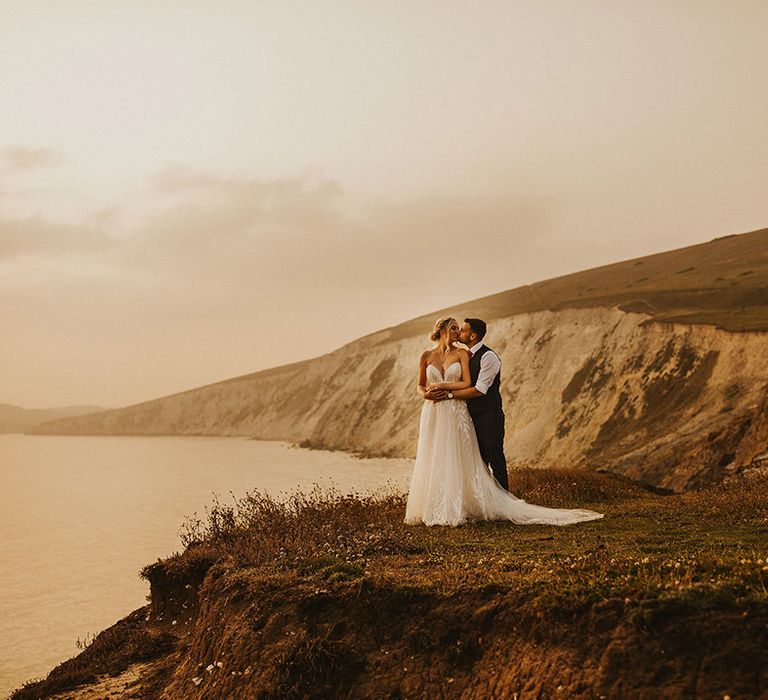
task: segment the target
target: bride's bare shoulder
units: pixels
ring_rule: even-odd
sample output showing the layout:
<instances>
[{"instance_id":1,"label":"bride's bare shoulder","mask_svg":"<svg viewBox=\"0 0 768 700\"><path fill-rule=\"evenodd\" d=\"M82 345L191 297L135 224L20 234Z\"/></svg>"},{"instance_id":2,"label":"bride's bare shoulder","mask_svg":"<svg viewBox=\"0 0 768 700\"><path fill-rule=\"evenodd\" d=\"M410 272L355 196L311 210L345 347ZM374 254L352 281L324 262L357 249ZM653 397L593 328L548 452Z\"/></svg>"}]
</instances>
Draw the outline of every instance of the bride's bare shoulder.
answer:
<instances>
[{"instance_id":1,"label":"bride's bare shoulder","mask_svg":"<svg viewBox=\"0 0 768 700\"><path fill-rule=\"evenodd\" d=\"M426 350L421 353L420 358L422 361L426 361L430 359L434 353L435 352L435 348L431 348L431 349Z\"/></svg>"}]
</instances>

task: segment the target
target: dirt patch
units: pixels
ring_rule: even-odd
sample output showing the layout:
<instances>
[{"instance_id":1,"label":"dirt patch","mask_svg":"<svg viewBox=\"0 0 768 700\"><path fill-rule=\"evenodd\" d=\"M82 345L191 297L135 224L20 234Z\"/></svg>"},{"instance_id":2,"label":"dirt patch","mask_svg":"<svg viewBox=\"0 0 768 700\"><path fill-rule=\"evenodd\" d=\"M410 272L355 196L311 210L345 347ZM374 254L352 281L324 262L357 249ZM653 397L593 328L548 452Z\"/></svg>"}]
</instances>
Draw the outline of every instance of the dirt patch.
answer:
<instances>
[{"instance_id":1,"label":"dirt patch","mask_svg":"<svg viewBox=\"0 0 768 700\"><path fill-rule=\"evenodd\" d=\"M712 350L701 356L690 345L683 345L678 352L676 365L669 371L661 373L648 381L644 388L644 406L639 420L649 427L653 425L665 431L669 430L669 421L663 420L662 414L671 417L697 401L711 376L720 353Z\"/></svg>"},{"instance_id":2,"label":"dirt patch","mask_svg":"<svg viewBox=\"0 0 768 700\"><path fill-rule=\"evenodd\" d=\"M131 665L123 672L115 676L101 676L92 684L70 691L49 696L51 700L104 700L108 698L144 698L148 697L141 688L142 679L153 671L154 667L152 661Z\"/></svg>"},{"instance_id":3,"label":"dirt patch","mask_svg":"<svg viewBox=\"0 0 768 700\"><path fill-rule=\"evenodd\" d=\"M636 401L632 398L636 392L636 387L627 386L621 391L611 414L601 427L587 454L592 459L607 460L673 431L684 424L688 418L689 408L698 402L715 368L719 355L718 351L709 351L700 356L692 346L685 344L677 348L672 339L645 368L641 381L641 392Z\"/></svg>"},{"instance_id":4,"label":"dirt patch","mask_svg":"<svg viewBox=\"0 0 768 700\"><path fill-rule=\"evenodd\" d=\"M368 390L371 391L375 391L385 384L391 373L396 363L396 358L393 357L382 360L373 371L371 374Z\"/></svg>"},{"instance_id":5,"label":"dirt patch","mask_svg":"<svg viewBox=\"0 0 768 700\"><path fill-rule=\"evenodd\" d=\"M55 667L45 679L27 684L10 695L12 700L32 700L74 690L82 686L91 686L105 683L105 676L113 677L127 672L129 668L138 662L147 662L167 655L176 647L177 637L167 627L149 624L149 605L136 610L125 618L101 633L78 655ZM126 678L132 677L135 671L127 673Z\"/></svg>"},{"instance_id":6,"label":"dirt patch","mask_svg":"<svg viewBox=\"0 0 768 700\"><path fill-rule=\"evenodd\" d=\"M569 383L562 393L562 404L568 404L580 395L583 391L588 390L590 394L593 398L598 396L603 387L607 384L610 378L610 373L607 368L605 358L598 356L591 356L580 369L576 371Z\"/></svg>"},{"instance_id":7,"label":"dirt patch","mask_svg":"<svg viewBox=\"0 0 768 700\"><path fill-rule=\"evenodd\" d=\"M551 329L547 329L535 342L535 347L537 351L541 351L554 337L554 333Z\"/></svg>"}]
</instances>

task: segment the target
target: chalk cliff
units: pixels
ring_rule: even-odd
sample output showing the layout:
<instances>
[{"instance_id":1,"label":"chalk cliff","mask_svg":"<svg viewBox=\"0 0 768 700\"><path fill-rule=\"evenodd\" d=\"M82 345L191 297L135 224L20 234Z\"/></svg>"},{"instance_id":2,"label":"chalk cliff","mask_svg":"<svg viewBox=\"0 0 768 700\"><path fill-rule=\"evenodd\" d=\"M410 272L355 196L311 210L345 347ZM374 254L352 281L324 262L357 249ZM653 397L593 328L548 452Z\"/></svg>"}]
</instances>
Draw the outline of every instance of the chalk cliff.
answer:
<instances>
[{"instance_id":1,"label":"chalk cliff","mask_svg":"<svg viewBox=\"0 0 768 700\"><path fill-rule=\"evenodd\" d=\"M435 316L446 314L482 316L490 322L487 342L502 358L502 391L507 420L506 451L510 466L578 466L607 469L677 491L692 488L760 462L768 441L768 229L570 275L446 309L364 337L322 357L233 379L116 410L54 421L35 428L32 432L70 434L139 434L227 435L291 441L315 447L380 455L414 456L421 403L415 391L418 355L430 345L427 337Z\"/></svg>"}]
</instances>

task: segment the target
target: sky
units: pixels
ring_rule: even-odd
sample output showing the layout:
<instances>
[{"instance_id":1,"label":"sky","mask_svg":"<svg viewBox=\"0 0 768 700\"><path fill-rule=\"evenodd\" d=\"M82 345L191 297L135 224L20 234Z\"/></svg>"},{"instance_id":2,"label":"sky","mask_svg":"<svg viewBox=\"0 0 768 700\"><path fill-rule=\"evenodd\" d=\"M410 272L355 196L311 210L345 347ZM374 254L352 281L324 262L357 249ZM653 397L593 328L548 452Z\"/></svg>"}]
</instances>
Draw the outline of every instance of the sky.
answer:
<instances>
[{"instance_id":1,"label":"sky","mask_svg":"<svg viewBox=\"0 0 768 700\"><path fill-rule=\"evenodd\" d=\"M104 0L52 2L0 0L0 402L35 408L82 404L121 407L247 373L327 353L361 336L453 304L579 270L768 226L768 4L761 0L625 0L381 1Z\"/></svg>"}]
</instances>

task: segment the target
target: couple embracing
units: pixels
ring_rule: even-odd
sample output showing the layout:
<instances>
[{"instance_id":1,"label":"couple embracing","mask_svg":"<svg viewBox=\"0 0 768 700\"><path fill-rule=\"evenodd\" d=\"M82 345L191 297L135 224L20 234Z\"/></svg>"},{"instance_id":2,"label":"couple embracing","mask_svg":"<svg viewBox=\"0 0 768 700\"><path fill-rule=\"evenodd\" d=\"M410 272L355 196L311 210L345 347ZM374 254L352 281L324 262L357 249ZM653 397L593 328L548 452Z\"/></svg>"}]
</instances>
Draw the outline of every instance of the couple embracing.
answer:
<instances>
[{"instance_id":1,"label":"couple embracing","mask_svg":"<svg viewBox=\"0 0 768 700\"><path fill-rule=\"evenodd\" d=\"M500 358L483 343L487 326L481 319L467 318L461 327L453 317L439 318L430 339L438 344L420 357L418 390L425 400L421 414L416 458L406 509L405 523L454 526L470 520L507 520L520 524L566 525L601 518L604 514L582 509L557 509L530 504L508 492L507 467L503 448L504 418L500 389Z\"/></svg>"}]
</instances>

